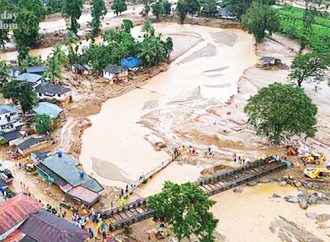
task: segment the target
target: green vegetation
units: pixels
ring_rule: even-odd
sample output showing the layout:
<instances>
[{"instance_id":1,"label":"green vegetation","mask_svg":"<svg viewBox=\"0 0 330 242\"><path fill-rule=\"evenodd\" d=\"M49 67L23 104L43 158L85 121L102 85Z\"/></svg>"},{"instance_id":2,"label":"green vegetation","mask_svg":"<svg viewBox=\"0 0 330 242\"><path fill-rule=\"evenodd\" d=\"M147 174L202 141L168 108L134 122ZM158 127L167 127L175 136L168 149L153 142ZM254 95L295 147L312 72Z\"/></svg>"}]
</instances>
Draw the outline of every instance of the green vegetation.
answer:
<instances>
[{"instance_id":1,"label":"green vegetation","mask_svg":"<svg viewBox=\"0 0 330 242\"><path fill-rule=\"evenodd\" d=\"M9 76L9 71L8 67L4 61L0 60L0 87L4 85L8 80Z\"/></svg>"},{"instance_id":2,"label":"green vegetation","mask_svg":"<svg viewBox=\"0 0 330 242\"><path fill-rule=\"evenodd\" d=\"M302 9L291 7L284 7L277 9L280 21L280 32L281 32L291 38L296 39L305 43L315 51L320 52L330 52L330 43L329 39L330 33L330 19L329 15L317 13L314 17L313 22L310 33L306 35L304 23L304 9Z\"/></svg>"},{"instance_id":3,"label":"green vegetation","mask_svg":"<svg viewBox=\"0 0 330 242\"><path fill-rule=\"evenodd\" d=\"M165 10L164 11L164 6L161 0L158 1L152 5L152 11L153 15L157 18L158 21L160 19L160 15L163 15Z\"/></svg>"},{"instance_id":4,"label":"green vegetation","mask_svg":"<svg viewBox=\"0 0 330 242\"><path fill-rule=\"evenodd\" d=\"M65 0L63 1L63 5L62 12L63 16L69 19L69 23L68 30L74 32L72 33L77 34L80 26L78 22L78 20L80 17L82 13L82 11L84 0Z\"/></svg>"},{"instance_id":5,"label":"green vegetation","mask_svg":"<svg viewBox=\"0 0 330 242\"><path fill-rule=\"evenodd\" d=\"M22 9L24 10L19 11L16 21L17 27L18 28L13 30L15 40L18 48L19 54L19 61L23 59L27 56L30 47L34 47L38 44L39 38L39 20L37 16L35 16L32 12Z\"/></svg>"},{"instance_id":6,"label":"green vegetation","mask_svg":"<svg viewBox=\"0 0 330 242\"><path fill-rule=\"evenodd\" d=\"M257 134L265 136L272 142L278 146L284 138L296 135L300 135L304 134L308 137L313 137L316 131L316 127L317 119L316 121L317 107L312 102L310 98L305 94L303 90L299 87L288 84L275 83L261 89L257 94L249 99L247 104L244 109L249 118L249 123L255 127L257 131Z\"/></svg>"},{"instance_id":7,"label":"green vegetation","mask_svg":"<svg viewBox=\"0 0 330 242\"><path fill-rule=\"evenodd\" d=\"M9 29L7 28L0 28L0 48L4 48L5 43L10 40L9 39L8 37ZM10 7L8 1L9 0L0 0L0 6L1 12L9 11ZM7 23L9 21L2 20L0 21L3 21L3 24Z\"/></svg>"},{"instance_id":8,"label":"green vegetation","mask_svg":"<svg viewBox=\"0 0 330 242\"><path fill-rule=\"evenodd\" d=\"M107 31L102 35L103 43L99 44L92 43L89 47L84 50L81 56L76 56L78 64L91 63L94 72L99 73L109 64L117 64L119 65L122 59L129 56L134 56L141 58L145 67L149 67L157 64L168 58L173 48L172 38L168 38L164 41L160 35L155 35L153 27L149 21L145 22L144 27L145 32L143 41L135 40L130 31L132 24L131 22L123 21L123 29L112 29Z\"/></svg>"},{"instance_id":9,"label":"green vegetation","mask_svg":"<svg viewBox=\"0 0 330 242\"><path fill-rule=\"evenodd\" d=\"M125 0L113 0L112 7L112 9L117 16L123 12L127 10L127 4L126 6Z\"/></svg>"},{"instance_id":10,"label":"green vegetation","mask_svg":"<svg viewBox=\"0 0 330 242\"><path fill-rule=\"evenodd\" d=\"M45 134L51 131L52 129L52 122L51 117L45 114L41 114L43 115L36 115L34 116L35 124L36 131L40 134Z\"/></svg>"},{"instance_id":11,"label":"green vegetation","mask_svg":"<svg viewBox=\"0 0 330 242\"><path fill-rule=\"evenodd\" d=\"M180 241L185 238L189 239L193 236L196 236L199 241L211 242L215 240L214 234L218 220L214 218L213 214L208 210L216 203L208 198L208 197L200 188L193 184L187 183L180 185L169 182L165 182L161 192L148 198L147 205L150 209L156 210L159 217L164 217L166 223L170 225L172 230Z\"/></svg>"},{"instance_id":12,"label":"green vegetation","mask_svg":"<svg viewBox=\"0 0 330 242\"><path fill-rule=\"evenodd\" d=\"M36 103L37 101L37 97L31 85L27 82L23 82L14 80L15 81L8 82L1 88L1 92L4 98L8 99L12 99L14 102L18 102L21 106L23 113L25 113L31 110Z\"/></svg>"},{"instance_id":13,"label":"green vegetation","mask_svg":"<svg viewBox=\"0 0 330 242\"><path fill-rule=\"evenodd\" d=\"M44 18L46 14L44 6L41 0L20 0L17 5L16 9L19 11L21 11L25 10L30 12L34 14L38 19L40 21Z\"/></svg>"},{"instance_id":14,"label":"green vegetation","mask_svg":"<svg viewBox=\"0 0 330 242\"><path fill-rule=\"evenodd\" d=\"M91 31L91 35L94 37L98 35L100 31L101 23L101 22L106 14L107 14L107 10L105 5L105 1L103 0L92 0L91 5L92 3L92 9L91 16L93 17L92 21L90 25L92 29Z\"/></svg>"},{"instance_id":15,"label":"green vegetation","mask_svg":"<svg viewBox=\"0 0 330 242\"><path fill-rule=\"evenodd\" d=\"M268 5L257 2L253 2L248 9L245 14L242 15L241 20L241 24L244 30L248 30L248 32L254 35L257 42L259 42L266 36L266 32L271 36L273 32L276 32L279 28L279 20L277 16L275 11Z\"/></svg>"},{"instance_id":16,"label":"green vegetation","mask_svg":"<svg viewBox=\"0 0 330 242\"><path fill-rule=\"evenodd\" d=\"M188 12L188 8L186 2L186 0L179 0L177 4L177 13L179 17L181 25L182 24L183 24L187 16Z\"/></svg>"},{"instance_id":17,"label":"green vegetation","mask_svg":"<svg viewBox=\"0 0 330 242\"><path fill-rule=\"evenodd\" d=\"M323 54L313 53L307 53L309 54L300 55L295 58L293 62L291 67L292 71L289 76L291 80L296 81L298 86L301 87L301 85L304 81L308 81L317 82L323 81L326 74L325 72L330 65L328 61L327 60L330 56L327 56Z\"/></svg>"},{"instance_id":18,"label":"green vegetation","mask_svg":"<svg viewBox=\"0 0 330 242\"><path fill-rule=\"evenodd\" d=\"M48 0L50 1L46 2L46 13L49 14L60 12L62 8L63 4L63 0Z\"/></svg>"}]
</instances>

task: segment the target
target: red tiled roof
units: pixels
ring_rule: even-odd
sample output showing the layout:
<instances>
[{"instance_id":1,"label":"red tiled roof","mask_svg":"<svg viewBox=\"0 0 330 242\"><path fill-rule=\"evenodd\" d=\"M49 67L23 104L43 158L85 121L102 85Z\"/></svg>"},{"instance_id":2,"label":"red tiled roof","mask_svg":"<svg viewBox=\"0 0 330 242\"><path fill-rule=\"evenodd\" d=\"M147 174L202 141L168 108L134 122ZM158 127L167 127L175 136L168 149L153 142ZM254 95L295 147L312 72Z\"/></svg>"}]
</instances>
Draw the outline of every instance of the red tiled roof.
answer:
<instances>
[{"instance_id":1,"label":"red tiled roof","mask_svg":"<svg viewBox=\"0 0 330 242\"><path fill-rule=\"evenodd\" d=\"M21 194L19 194L14 197L10 199L9 199L2 204L0 206L0 235L4 234L6 232L16 225L25 220L29 215L38 211L42 209L42 205L28 196Z\"/></svg>"}]
</instances>

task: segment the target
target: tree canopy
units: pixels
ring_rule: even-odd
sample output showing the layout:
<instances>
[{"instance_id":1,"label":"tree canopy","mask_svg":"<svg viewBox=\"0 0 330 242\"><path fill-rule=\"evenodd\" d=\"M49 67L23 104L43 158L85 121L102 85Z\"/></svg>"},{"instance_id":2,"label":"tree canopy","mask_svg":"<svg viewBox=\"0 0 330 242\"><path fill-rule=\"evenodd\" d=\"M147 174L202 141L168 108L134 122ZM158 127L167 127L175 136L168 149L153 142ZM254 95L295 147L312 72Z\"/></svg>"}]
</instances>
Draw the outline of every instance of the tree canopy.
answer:
<instances>
[{"instance_id":1,"label":"tree canopy","mask_svg":"<svg viewBox=\"0 0 330 242\"><path fill-rule=\"evenodd\" d=\"M18 15L16 21L17 26L18 27L13 30L15 40L19 50L23 50L26 48L34 47L38 44L39 38L39 18L32 12L25 9L23 9L18 12Z\"/></svg>"},{"instance_id":2,"label":"tree canopy","mask_svg":"<svg viewBox=\"0 0 330 242\"><path fill-rule=\"evenodd\" d=\"M300 88L304 81L308 81L317 82L323 81L325 76L326 76L326 71L330 65L328 61L326 60L329 58L330 54L310 53L306 53L308 54L299 55L295 58L292 64L291 68L292 70L290 74L289 73L289 78L293 81L297 82L297 84Z\"/></svg>"},{"instance_id":3,"label":"tree canopy","mask_svg":"<svg viewBox=\"0 0 330 242\"><path fill-rule=\"evenodd\" d=\"M19 0L17 7L16 7L18 11L25 10L26 10L34 14L38 19L40 21L45 17L46 13L43 3L41 0Z\"/></svg>"},{"instance_id":4,"label":"tree canopy","mask_svg":"<svg viewBox=\"0 0 330 242\"><path fill-rule=\"evenodd\" d=\"M5 84L1 89L1 92L4 98L8 99L12 99L12 100L20 103L23 112L25 113L31 110L36 102L37 102L37 98L36 94L31 85L27 82L14 80Z\"/></svg>"},{"instance_id":5,"label":"tree canopy","mask_svg":"<svg viewBox=\"0 0 330 242\"><path fill-rule=\"evenodd\" d=\"M63 5L62 12L63 16L69 19L68 23L68 29L74 33L75 34L77 34L80 26L78 22L78 20L80 17L82 13L82 11L84 0L63 0Z\"/></svg>"},{"instance_id":6,"label":"tree canopy","mask_svg":"<svg viewBox=\"0 0 330 242\"><path fill-rule=\"evenodd\" d=\"M279 30L280 26L279 19L275 11L269 5L263 4L259 2L253 2L245 14L241 18L241 23L242 27L250 33L254 35L257 42L260 42L267 34L270 35L275 32Z\"/></svg>"},{"instance_id":7,"label":"tree canopy","mask_svg":"<svg viewBox=\"0 0 330 242\"><path fill-rule=\"evenodd\" d=\"M200 188L193 184L187 183L180 185L169 182L165 182L161 192L148 198L147 205L150 209L156 210L158 216L165 218L165 222L171 226L171 229L179 240L186 238L190 239L192 236L196 236L199 242L200 241L210 242L215 241L214 234L218 220L214 218L213 214L208 210L216 203L208 198L208 197Z\"/></svg>"},{"instance_id":8,"label":"tree canopy","mask_svg":"<svg viewBox=\"0 0 330 242\"><path fill-rule=\"evenodd\" d=\"M52 123L50 116L46 115L47 114L43 114L41 115L36 115L34 116L35 124L36 131L40 134L45 134L52 130L51 122Z\"/></svg>"},{"instance_id":9,"label":"tree canopy","mask_svg":"<svg viewBox=\"0 0 330 242\"><path fill-rule=\"evenodd\" d=\"M9 31L9 28L0 28L0 48L4 48L5 44L5 43L9 41L8 35ZM0 7L2 14L3 12L7 12L11 9L10 8L8 0L0 0ZM0 18L0 22L2 22L4 24L8 21L1 19Z\"/></svg>"},{"instance_id":10,"label":"tree canopy","mask_svg":"<svg viewBox=\"0 0 330 242\"><path fill-rule=\"evenodd\" d=\"M112 8L111 8L117 16L123 12L127 10L127 6L125 2L125 0L113 0L112 4Z\"/></svg>"},{"instance_id":11,"label":"tree canopy","mask_svg":"<svg viewBox=\"0 0 330 242\"><path fill-rule=\"evenodd\" d=\"M9 69L5 62L1 60L0 61L0 86L2 86L6 83L8 82L9 74Z\"/></svg>"},{"instance_id":12,"label":"tree canopy","mask_svg":"<svg viewBox=\"0 0 330 242\"><path fill-rule=\"evenodd\" d=\"M251 97L244 109L245 112L248 116L249 123L255 127L258 134L265 136L271 141L276 144L279 145L283 139L295 135L306 135L306 137L314 137L316 130L315 126L317 122L316 117L317 111L317 107L313 104L311 100L300 87L294 86L286 84L275 83L261 89L256 95Z\"/></svg>"},{"instance_id":13,"label":"tree canopy","mask_svg":"<svg viewBox=\"0 0 330 242\"><path fill-rule=\"evenodd\" d=\"M92 0L92 10L91 14L92 18L93 18L91 24L90 22L91 29L92 27L91 34L94 38L99 33L101 25L101 21L107 13L107 11L104 0Z\"/></svg>"},{"instance_id":14,"label":"tree canopy","mask_svg":"<svg viewBox=\"0 0 330 242\"><path fill-rule=\"evenodd\" d=\"M183 24L187 16L188 12L188 8L186 0L179 0L177 4L177 13L179 17L181 25L182 24Z\"/></svg>"}]
</instances>

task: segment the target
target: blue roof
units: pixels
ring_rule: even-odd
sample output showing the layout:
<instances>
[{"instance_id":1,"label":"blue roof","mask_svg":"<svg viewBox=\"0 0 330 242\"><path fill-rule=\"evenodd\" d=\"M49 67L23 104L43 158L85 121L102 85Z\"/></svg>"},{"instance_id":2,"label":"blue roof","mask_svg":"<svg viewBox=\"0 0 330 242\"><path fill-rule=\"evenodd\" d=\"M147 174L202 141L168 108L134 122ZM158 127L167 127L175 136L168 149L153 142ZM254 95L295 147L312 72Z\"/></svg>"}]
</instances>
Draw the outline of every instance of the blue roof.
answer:
<instances>
[{"instance_id":1,"label":"blue roof","mask_svg":"<svg viewBox=\"0 0 330 242\"><path fill-rule=\"evenodd\" d=\"M41 79L42 79L42 76L40 75L29 73L25 73L20 75L16 78L16 80L21 81L26 81L31 83L35 83Z\"/></svg>"},{"instance_id":2,"label":"blue roof","mask_svg":"<svg viewBox=\"0 0 330 242\"><path fill-rule=\"evenodd\" d=\"M39 102L33 109L34 112L40 115L45 114L51 117L51 118L55 118L59 116L62 111L63 113L63 109L56 105L48 102Z\"/></svg>"},{"instance_id":3,"label":"blue roof","mask_svg":"<svg viewBox=\"0 0 330 242\"><path fill-rule=\"evenodd\" d=\"M127 69L139 67L142 63L142 60L138 58L132 57L128 57L121 60L121 65L125 68Z\"/></svg>"},{"instance_id":4,"label":"blue roof","mask_svg":"<svg viewBox=\"0 0 330 242\"><path fill-rule=\"evenodd\" d=\"M72 157L66 154L62 154L62 156L56 155L50 156L42 161L41 163L72 186L74 187L80 185L81 185L97 193L103 190L103 187L93 178L85 174L83 178L80 175L81 171L76 167L79 162Z\"/></svg>"},{"instance_id":5,"label":"blue roof","mask_svg":"<svg viewBox=\"0 0 330 242\"><path fill-rule=\"evenodd\" d=\"M19 111L16 107L16 106L9 104L0 104L0 116L1 114L14 113L18 113Z\"/></svg>"}]
</instances>

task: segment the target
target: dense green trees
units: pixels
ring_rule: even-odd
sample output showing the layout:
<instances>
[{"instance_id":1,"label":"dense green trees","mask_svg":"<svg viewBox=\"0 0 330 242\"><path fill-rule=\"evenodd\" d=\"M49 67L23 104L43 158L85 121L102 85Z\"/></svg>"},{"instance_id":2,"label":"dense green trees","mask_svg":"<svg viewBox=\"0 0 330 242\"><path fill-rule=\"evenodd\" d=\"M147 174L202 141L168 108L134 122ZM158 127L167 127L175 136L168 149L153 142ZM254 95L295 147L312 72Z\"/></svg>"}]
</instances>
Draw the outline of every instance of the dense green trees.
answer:
<instances>
[{"instance_id":1,"label":"dense green trees","mask_svg":"<svg viewBox=\"0 0 330 242\"><path fill-rule=\"evenodd\" d=\"M45 3L46 5L46 13L48 14L57 13L55 12L60 12L62 9L63 4L63 0L49 0Z\"/></svg>"},{"instance_id":2,"label":"dense green trees","mask_svg":"<svg viewBox=\"0 0 330 242\"><path fill-rule=\"evenodd\" d=\"M52 129L51 125L52 123L50 116L46 115L47 114L44 114L40 115L36 115L34 116L35 124L36 131L40 134L45 134L51 131Z\"/></svg>"},{"instance_id":3,"label":"dense green trees","mask_svg":"<svg viewBox=\"0 0 330 242\"><path fill-rule=\"evenodd\" d=\"M301 85L304 81L308 81L319 82L323 80L326 75L326 71L330 65L328 61L326 59L330 57L325 54L313 53L307 53L309 54L305 54L297 56L294 60L291 67L292 70L290 74L289 73L289 78L293 81L295 81L300 88L302 86Z\"/></svg>"},{"instance_id":4,"label":"dense green trees","mask_svg":"<svg viewBox=\"0 0 330 242\"><path fill-rule=\"evenodd\" d=\"M187 10L188 13L193 16L194 15L199 13L200 11L201 5L200 0L186 0Z\"/></svg>"},{"instance_id":5,"label":"dense green trees","mask_svg":"<svg viewBox=\"0 0 330 242\"><path fill-rule=\"evenodd\" d=\"M1 92L4 98L8 99L12 99L13 101L18 102L21 106L23 113L25 113L31 110L36 103L37 101L37 97L31 85L27 82L18 81L14 80L5 84L1 89Z\"/></svg>"},{"instance_id":6,"label":"dense green trees","mask_svg":"<svg viewBox=\"0 0 330 242\"><path fill-rule=\"evenodd\" d=\"M18 14L16 21L17 26L18 27L13 30L14 36L19 52L19 58L18 56L19 61L23 59L27 56L30 47L34 47L38 44L39 38L39 19L34 13L24 9L20 10Z\"/></svg>"},{"instance_id":7,"label":"dense green trees","mask_svg":"<svg viewBox=\"0 0 330 242\"><path fill-rule=\"evenodd\" d=\"M82 11L84 0L63 0L63 5L62 12L63 16L70 20L69 21L68 30L71 31L76 34L78 33L78 30L80 26L78 22L79 19L82 13Z\"/></svg>"},{"instance_id":8,"label":"dense green trees","mask_svg":"<svg viewBox=\"0 0 330 242\"><path fill-rule=\"evenodd\" d=\"M257 42L260 42L266 35L270 35L278 30L280 26L278 17L275 11L269 5L263 4L259 2L253 2L245 14L241 18L241 23L242 27L250 33L254 35Z\"/></svg>"},{"instance_id":9,"label":"dense green trees","mask_svg":"<svg viewBox=\"0 0 330 242\"><path fill-rule=\"evenodd\" d=\"M4 48L5 43L9 41L8 35L9 31L9 28L6 28L0 27L0 48ZM10 10L10 6L9 5L8 0L0 0L0 13L8 12ZM3 24L7 24L5 23L10 22L4 19L0 19L0 22Z\"/></svg>"},{"instance_id":10,"label":"dense green trees","mask_svg":"<svg viewBox=\"0 0 330 242\"><path fill-rule=\"evenodd\" d=\"M218 12L218 2L217 4L216 0L204 0L202 3L201 8L201 12L203 15L210 16L215 16Z\"/></svg>"},{"instance_id":11,"label":"dense green trees","mask_svg":"<svg viewBox=\"0 0 330 242\"><path fill-rule=\"evenodd\" d=\"M105 1L103 0L92 0L92 10L91 14L92 18L93 18L91 24L90 22L91 29L92 27L91 34L94 37L99 34L101 25L101 22L106 14L107 14L107 10L105 5Z\"/></svg>"},{"instance_id":12,"label":"dense green trees","mask_svg":"<svg viewBox=\"0 0 330 242\"><path fill-rule=\"evenodd\" d=\"M183 24L187 16L188 12L188 8L186 2L186 0L179 0L177 4L177 13L179 17L181 25L182 24Z\"/></svg>"},{"instance_id":13,"label":"dense green trees","mask_svg":"<svg viewBox=\"0 0 330 242\"><path fill-rule=\"evenodd\" d=\"M125 0L113 0L112 5L112 9L117 16L123 12L127 10L127 6Z\"/></svg>"},{"instance_id":14,"label":"dense green trees","mask_svg":"<svg viewBox=\"0 0 330 242\"><path fill-rule=\"evenodd\" d=\"M223 5L223 6L228 7L231 12L240 19L241 19L241 16L246 13L246 12L249 8L253 0L224 0Z\"/></svg>"},{"instance_id":15,"label":"dense green trees","mask_svg":"<svg viewBox=\"0 0 330 242\"><path fill-rule=\"evenodd\" d=\"M94 72L100 73L108 64L119 64L123 58L130 56L135 56L141 58L145 67L149 67L155 65L168 58L173 48L172 39L169 37L164 41L160 35L156 35L153 27L149 21L145 21L143 28L144 32L144 38L142 42L134 39L130 31L132 27L132 21L123 21L123 29L111 29L103 33L102 38L103 40L101 44L92 43L89 47L84 49L82 55L79 56L78 63L84 64L85 63L91 63Z\"/></svg>"},{"instance_id":16,"label":"dense green trees","mask_svg":"<svg viewBox=\"0 0 330 242\"><path fill-rule=\"evenodd\" d=\"M164 9L164 5L162 1L160 0L157 1L157 2L152 5L152 11L153 15L158 19L156 20L159 20L161 15L163 15L165 10Z\"/></svg>"},{"instance_id":17,"label":"dense green trees","mask_svg":"<svg viewBox=\"0 0 330 242\"><path fill-rule=\"evenodd\" d=\"M26 10L32 13L38 18L39 22L45 17L46 13L43 3L41 0L20 0L17 5L16 9L19 11Z\"/></svg>"},{"instance_id":18,"label":"dense green trees","mask_svg":"<svg viewBox=\"0 0 330 242\"><path fill-rule=\"evenodd\" d=\"M200 188L193 184L187 183L180 185L169 182L165 182L164 186L161 192L148 198L147 205L149 208L157 211L157 215L165 218L166 223L171 226L171 229L175 234L179 241L185 238L189 239L196 235L198 241L210 242L215 241L214 234L218 220L214 218L213 214L208 210L216 203L208 198L208 197Z\"/></svg>"},{"instance_id":19,"label":"dense green trees","mask_svg":"<svg viewBox=\"0 0 330 242\"><path fill-rule=\"evenodd\" d=\"M271 141L276 144L279 145L284 138L296 135L306 135L306 137L314 137L316 130L315 126L317 122L316 117L317 111L317 107L313 104L311 100L300 87L294 86L286 84L275 83L261 89L257 94L249 99L247 104L244 109L249 118L249 123L255 127L258 134L265 136Z\"/></svg>"}]
</instances>

